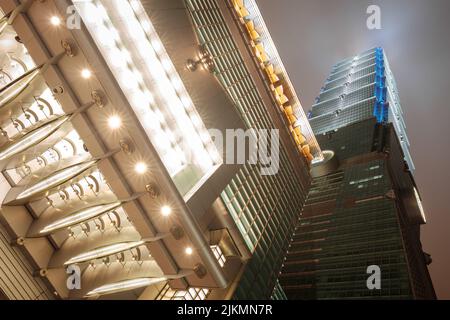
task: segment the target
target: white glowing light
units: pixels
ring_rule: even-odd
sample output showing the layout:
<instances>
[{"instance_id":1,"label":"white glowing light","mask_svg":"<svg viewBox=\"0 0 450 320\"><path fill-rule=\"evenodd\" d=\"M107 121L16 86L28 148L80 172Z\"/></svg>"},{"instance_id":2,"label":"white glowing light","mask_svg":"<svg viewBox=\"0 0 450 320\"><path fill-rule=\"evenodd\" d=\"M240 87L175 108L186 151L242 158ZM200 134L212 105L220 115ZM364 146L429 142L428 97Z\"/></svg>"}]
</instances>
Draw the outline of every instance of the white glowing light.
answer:
<instances>
[{"instance_id":1,"label":"white glowing light","mask_svg":"<svg viewBox=\"0 0 450 320\"><path fill-rule=\"evenodd\" d=\"M11 145L0 151L0 161L4 160L13 156L29 148L38 143L44 139L49 135L57 130L64 122L68 120L69 116L65 116L32 131L26 135L21 139Z\"/></svg>"},{"instance_id":2,"label":"white glowing light","mask_svg":"<svg viewBox=\"0 0 450 320\"><path fill-rule=\"evenodd\" d=\"M148 169L147 165L143 162L139 162L135 164L135 169L136 173L140 174L144 174L147 170Z\"/></svg>"},{"instance_id":3,"label":"white glowing light","mask_svg":"<svg viewBox=\"0 0 450 320\"><path fill-rule=\"evenodd\" d=\"M81 3L76 3L77 8L86 22L87 26L114 75L147 134L151 140L168 171L172 177L187 167L185 163L188 155L192 165L200 172L204 173L208 172L220 157L201 119L198 115L178 73L168 55L141 3L137 1L118 0L114 1L97 0L90 2L91 6L85 6ZM101 32L100 24L108 29L117 30L119 38L114 41L114 45L108 46L101 45L103 37L108 37L109 31ZM128 60L126 66L118 55L123 55L124 49L128 54ZM88 17L94 15L98 17L97 21L89 21ZM175 136L183 141L173 140ZM150 91L155 95L156 103ZM189 139L188 144L183 140Z\"/></svg>"},{"instance_id":4,"label":"white glowing light","mask_svg":"<svg viewBox=\"0 0 450 320\"><path fill-rule=\"evenodd\" d=\"M92 72L88 69L83 69L81 72L81 76L85 79L89 79L92 75Z\"/></svg>"},{"instance_id":5,"label":"white glowing light","mask_svg":"<svg viewBox=\"0 0 450 320\"><path fill-rule=\"evenodd\" d=\"M133 242L127 242L110 245L95 249L91 251L86 252L73 257L64 263L65 265L69 265L73 264L86 262L91 260L98 259L119 253L125 251L138 247L144 244L144 241L135 241Z\"/></svg>"},{"instance_id":6,"label":"white glowing light","mask_svg":"<svg viewBox=\"0 0 450 320\"><path fill-rule=\"evenodd\" d=\"M61 24L61 20L60 18L56 16L52 16L50 19L51 24L55 26L59 26Z\"/></svg>"},{"instance_id":7,"label":"white glowing light","mask_svg":"<svg viewBox=\"0 0 450 320\"><path fill-rule=\"evenodd\" d=\"M122 121L120 117L116 115L115 115L108 117L108 126L112 129L114 130L120 128L122 124Z\"/></svg>"},{"instance_id":8,"label":"white glowing light","mask_svg":"<svg viewBox=\"0 0 450 320\"><path fill-rule=\"evenodd\" d=\"M30 187L26 189L17 196L17 199L23 199L34 195L45 190L52 188L72 178L78 174L92 166L97 161L90 161L88 162L72 166L56 172L40 181Z\"/></svg>"},{"instance_id":9,"label":"white glowing light","mask_svg":"<svg viewBox=\"0 0 450 320\"><path fill-rule=\"evenodd\" d=\"M2 107L14 99L36 78L41 69L37 68L32 70L31 70L20 78L17 82L8 85L0 90L0 108Z\"/></svg>"},{"instance_id":10,"label":"white glowing light","mask_svg":"<svg viewBox=\"0 0 450 320\"><path fill-rule=\"evenodd\" d=\"M172 209L168 206L166 205L162 207L161 210L161 214L166 217L170 215L172 213Z\"/></svg>"},{"instance_id":11,"label":"white glowing light","mask_svg":"<svg viewBox=\"0 0 450 320\"><path fill-rule=\"evenodd\" d=\"M49 233L63 229L73 225L81 223L94 218L102 214L115 209L120 206L121 202L116 202L110 204L94 206L82 210L70 215L70 216L60 219L48 225L41 230L40 233L43 234Z\"/></svg>"},{"instance_id":12,"label":"white glowing light","mask_svg":"<svg viewBox=\"0 0 450 320\"><path fill-rule=\"evenodd\" d=\"M188 255L192 255L193 253L193 249L191 247L187 247L185 250L185 253Z\"/></svg>"},{"instance_id":13,"label":"white glowing light","mask_svg":"<svg viewBox=\"0 0 450 320\"><path fill-rule=\"evenodd\" d=\"M100 295L109 294L126 291L130 290L149 286L157 283L162 282L168 279L164 277L160 277L158 278L140 278L122 281L110 284L105 285L97 288L91 291L86 294L87 297L92 296Z\"/></svg>"}]
</instances>

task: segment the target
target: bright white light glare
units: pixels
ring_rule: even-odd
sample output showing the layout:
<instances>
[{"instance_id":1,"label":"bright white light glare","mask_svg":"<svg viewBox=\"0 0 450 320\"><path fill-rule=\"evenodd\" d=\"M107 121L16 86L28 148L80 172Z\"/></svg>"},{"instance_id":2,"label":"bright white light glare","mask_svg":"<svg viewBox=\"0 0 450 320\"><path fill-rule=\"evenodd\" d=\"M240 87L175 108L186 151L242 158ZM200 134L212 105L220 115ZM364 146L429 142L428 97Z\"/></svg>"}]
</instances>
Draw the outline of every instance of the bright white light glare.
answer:
<instances>
[{"instance_id":1,"label":"bright white light glare","mask_svg":"<svg viewBox=\"0 0 450 320\"><path fill-rule=\"evenodd\" d=\"M97 288L91 291L86 294L87 297L92 296L100 295L109 294L126 291L143 287L145 287L161 282L168 280L164 277L160 277L158 278L140 278L128 280L123 281L105 285Z\"/></svg>"},{"instance_id":2,"label":"bright white light glare","mask_svg":"<svg viewBox=\"0 0 450 320\"><path fill-rule=\"evenodd\" d=\"M94 218L102 214L115 209L122 204L119 202L108 204L95 206L87 208L70 215L69 216L58 220L50 224L43 228L40 232L41 234L48 233L63 229L70 226L81 223Z\"/></svg>"},{"instance_id":3,"label":"bright white light glare","mask_svg":"<svg viewBox=\"0 0 450 320\"><path fill-rule=\"evenodd\" d=\"M81 72L81 76L85 79L89 79L92 75L91 71L88 69L83 69Z\"/></svg>"},{"instance_id":4,"label":"bright white light glare","mask_svg":"<svg viewBox=\"0 0 450 320\"><path fill-rule=\"evenodd\" d=\"M146 164L143 162L139 162L135 164L135 169L136 173L140 174L144 174L147 170L148 169Z\"/></svg>"},{"instance_id":5,"label":"bright white light glare","mask_svg":"<svg viewBox=\"0 0 450 320\"><path fill-rule=\"evenodd\" d=\"M122 124L121 118L119 116L115 115L108 117L108 126L112 129L114 130L120 128Z\"/></svg>"},{"instance_id":6,"label":"bright white light glare","mask_svg":"<svg viewBox=\"0 0 450 320\"><path fill-rule=\"evenodd\" d=\"M72 178L83 171L87 169L96 163L96 161L90 161L88 162L72 166L56 172L33 185L22 192L15 198L19 199L23 199L34 195L45 190L52 188Z\"/></svg>"},{"instance_id":7,"label":"bright white light glare","mask_svg":"<svg viewBox=\"0 0 450 320\"><path fill-rule=\"evenodd\" d=\"M59 26L61 24L61 20L60 18L56 16L52 16L50 19L51 24L55 26Z\"/></svg>"},{"instance_id":8,"label":"bright white light glare","mask_svg":"<svg viewBox=\"0 0 450 320\"><path fill-rule=\"evenodd\" d=\"M133 242L129 242L119 243L95 249L81 254L73 257L63 264L68 265L85 262L92 260L97 259L112 255L128 250L141 246L145 241L135 241Z\"/></svg>"},{"instance_id":9,"label":"bright white light glare","mask_svg":"<svg viewBox=\"0 0 450 320\"><path fill-rule=\"evenodd\" d=\"M188 255L192 255L193 251L194 250L190 247L188 247L185 249L185 253Z\"/></svg>"},{"instance_id":10,"label":"bright white light glare","mask_svg":"<svg viewBox=\"0 0 450 320\"><path fill-rule=\"evenodd\" d=\"M166 205L161 208L161 213L162 215L167 217L168 216L172 213L172 209L168 206Z\"/></svg>"}]
</instances>

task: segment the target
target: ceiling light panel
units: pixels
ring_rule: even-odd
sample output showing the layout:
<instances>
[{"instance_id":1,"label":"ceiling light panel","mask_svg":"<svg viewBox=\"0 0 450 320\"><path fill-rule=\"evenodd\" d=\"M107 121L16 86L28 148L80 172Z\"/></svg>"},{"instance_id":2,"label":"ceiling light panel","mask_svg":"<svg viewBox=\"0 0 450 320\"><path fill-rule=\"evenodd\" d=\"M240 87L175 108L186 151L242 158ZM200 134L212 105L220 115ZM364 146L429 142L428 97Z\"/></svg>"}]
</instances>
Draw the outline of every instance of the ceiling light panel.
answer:
<instances>
[{"instance_id":1,"label":"ceiling light panel","mask_svg":"<svg viewBox=\"0 0 450 320\"><path fill-rule=\"evenodd\" d=\"M89 161L87 162L71 166L56 172L34 184L22 191L17 197L18 200L27 198L35 195L46 190L50 189L63 183L84 171L93 166L97 161Z\"/></svg>"},{"instance_id":2,"label":"ceiling light panel","mask_svg":"<svg viewBox=\"0 0 450 320\"><path fill-rule=\"evenodd\" d=\"M197 174L197 181L222 161L209 134L179 76L144 9L139 1L118 0L114 1L100 0L96 1L76 3L77 8L93 38L133 109L142 126L146 132L171 176L173 177L183 171L190 170Z\"/></svg>"},{"instance_id":3,"label":"ceiling light panel","mask_svg":"<svg viewBox=\"0 0 450 320\"><path fill-rule=\"evenodd\" d=\"M143 241L137 241L131 242L118 243L106 246L89 251L73 257L64 263L65 265L69 265L77 263L81 263L100 258L112 255L141 246L146 242Z\"/></svg>"},{"instance_id":4,"label":"ceiling light panel","mask_svg":"<svg viewBox=\"0 0 450 320\"><path fill-rule=\"evenodd\" d=\"M164 277L158 278L142 278L127 280L105 285L97 288L91 291L86 294L87 297L91 296L95 296L109 294L126 291L140 288L149 286L157 283L166 281L168 279Z\"/></svg>"},{"instance_id":5,"label":"ceiling light panel","mask_svg":"<svg viewBox=\"0 0 450 320\"><path fill-rule=\"evenodd\" d=\"M97 217L107 212L117 208L122 204L119 202L115 202L113 203L94 206L83 209L66 217L57 220L49 224L43 228L40 232L42 234L46 234L60 230L86 221Z\"/></svg>"},{"instance_id":6,"label":"ceiling light panel","mask_svg":"<svg viewBox=\"0 0 450 320\"><path fill-rule=\"evenodd\" d=\"M37 144L53 133L65 122L69 119L69 116L63 116L39 128L32 131L20 139L0 150L0 161L7 159L19 153L24 151L33 146Z\"/></svg>"}]
</instances>

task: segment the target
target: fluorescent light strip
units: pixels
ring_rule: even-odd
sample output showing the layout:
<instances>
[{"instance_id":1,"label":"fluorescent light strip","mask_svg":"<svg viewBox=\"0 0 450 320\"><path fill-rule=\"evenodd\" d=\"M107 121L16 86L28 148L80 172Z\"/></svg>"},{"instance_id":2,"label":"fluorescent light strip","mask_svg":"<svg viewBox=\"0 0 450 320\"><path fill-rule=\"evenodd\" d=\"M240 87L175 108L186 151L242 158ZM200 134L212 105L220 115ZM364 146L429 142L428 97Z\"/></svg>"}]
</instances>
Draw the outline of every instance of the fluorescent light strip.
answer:
<instances>
[{"instance_id":1,"label":"fluorescent light strip","mask_svg":"<svg viewBox=\"0 0 450 320\"><path fill-rule=\"evenodd\" d=\"M90 167L98 161L90 161L88 162L79 164L71 166L56 172L21 192L16 198L18 200L30 197L41 192L52 188L72 178Z\"/></svg>"},{"instance_id":2,"label":"fluorescent light strip","mask_svg":"<svg viewBox=\"0 0 450 320\"><path fill-rule=\"evenodd\" d=\"M4 18L1 18L0 23L0 35L1 35L3 31L8 25L8 19L6 17L2 17Z\"/></svg>"},{"instance_id":3,"label":"fluorescent light strip","mask_svg":"<svg viewBox=\"0 0 450 320\"><path fill-rule=\"evenodd\" d=\"M95 206L84 209L73 214L71 214L67 217L58 220L48 225L41 230L39 234L46 234L63 229L70 226L81 223L94 218L109 211L113 210L119 207L122 204L119 202L114 202L114 203Z\"/></svg>"},{"instance_id":4,"label":"fluorescent light strip","mask_svg":"<svg viewBox=\"0 0 450 320\"><path fill-rule=\"evenodd\" d=\"M38 75L41 69L37 68L24 74L10 82L0 90L0 108L15 99Z\"/></svg>"},{"instance_id":5,"label":"fluorescent light strip","mask_svg":"<svg viewBox=\"0 0 450 320\"><path fill-rule=\"evenodd\" d=\"M24 151L40 142L54 132L65 122L69 119L69 116L64 116L47 124L39 128L34 130L27 134L16 142L11 145L0 152L0 161L7 159Z\"/></svg>"},{"instance_id":6,"label":"fluorescent light strip","mask_svg":"<svg viewBox=\"0 0 450 320\"><path fill-rule=\"evenodd\" d=\"M110 284L104 285L93 290L87 293L86 296L87 297L102 295L109 294L126 291L149 286L158 283L168 280L164 277L160 277L158 278L140 278L122 281Z\"/></svg>"},{"instance_id":7,"label":"fluorescent light strip","mask_svg":"<svg viewBox=\"0 0 450 320\"><path fill-rule=\"evenodd\" d=\"M144 244L144 241L136 241L134 242L129 242L119 243L99 248L93 250L88 252L83 253L72 258L65 262L64 265L68 265L85 262L92 260L101 258L119 253L125 251L138 247Z\"/></svg>"}]
</instances>

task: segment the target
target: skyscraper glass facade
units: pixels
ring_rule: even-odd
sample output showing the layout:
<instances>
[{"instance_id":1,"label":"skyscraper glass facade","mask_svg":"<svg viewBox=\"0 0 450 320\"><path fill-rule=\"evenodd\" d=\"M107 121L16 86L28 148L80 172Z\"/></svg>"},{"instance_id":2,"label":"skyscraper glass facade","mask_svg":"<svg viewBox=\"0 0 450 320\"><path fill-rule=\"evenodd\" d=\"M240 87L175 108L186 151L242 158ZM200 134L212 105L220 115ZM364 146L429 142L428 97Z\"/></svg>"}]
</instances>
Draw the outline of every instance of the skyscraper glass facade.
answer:
<instances>
[{"instance_id":1,"label":"skyscraper glass facade","mask_svg":"<svg viewBox=\"0 0 450 320\"><path fill-rule=\"evenodd\" d=\"M334 66L309 114L310 122L316 136L368 118L372 116L376 117L378 123L388 122L393 124L401 143L402 149L410 171L414 172L414 165L409 150L410 144L406 134L406 129L395 80L383 48L376 48L364 52L354 57L341 61Z\"/></svg>"},{"instance_id":2,"label":"skyscraper glass facade","mask_svg":"<svg viewBox=\"0 0 450 320\"><path fill-rule=\"evenodd\" d=\"M293 222L297 220L302 205L306 195L306 188L299 184L297 176L283 146L280 147L280 167L277 174L262 176L259 167L252 165L245 165L226 187L220 196L242 235L246 244L252 255L234 295L235 299L262 299L270 297L277 283L276 281L294 226ZM275 128L260 94L235 42L216 1L188 0L187 7L195 25L200 42L212 56L215 66L214 75L226 90L236 107L247 128L260 129L271 129ZM284 296L281 293L275 295L276 299Z\"/></svg>"},{"instance_id":3,"label":"skyscraper glass facade","mask_svg":"<svg viewBox=\"0 0 450 320\"><path fill-rule=\"evenodd\" d=\"M409 152L409 147L395 82L383 49L376 48L345 60L335 65L309 114L310 121L322 150L329 150L333 157L312 168L313 181L283 266L280 282L289 299L372 299L376 298L389 299L434 298L434 293L426 266L426 257L420 245L420 225L425 222L420 212L419 203L407 208L407 203L414 203L411 195L415 185L412 174L414 168ZM372 291L367 284L369 266L379 266L381 287Z\"/></svg>"}]
</instances>

